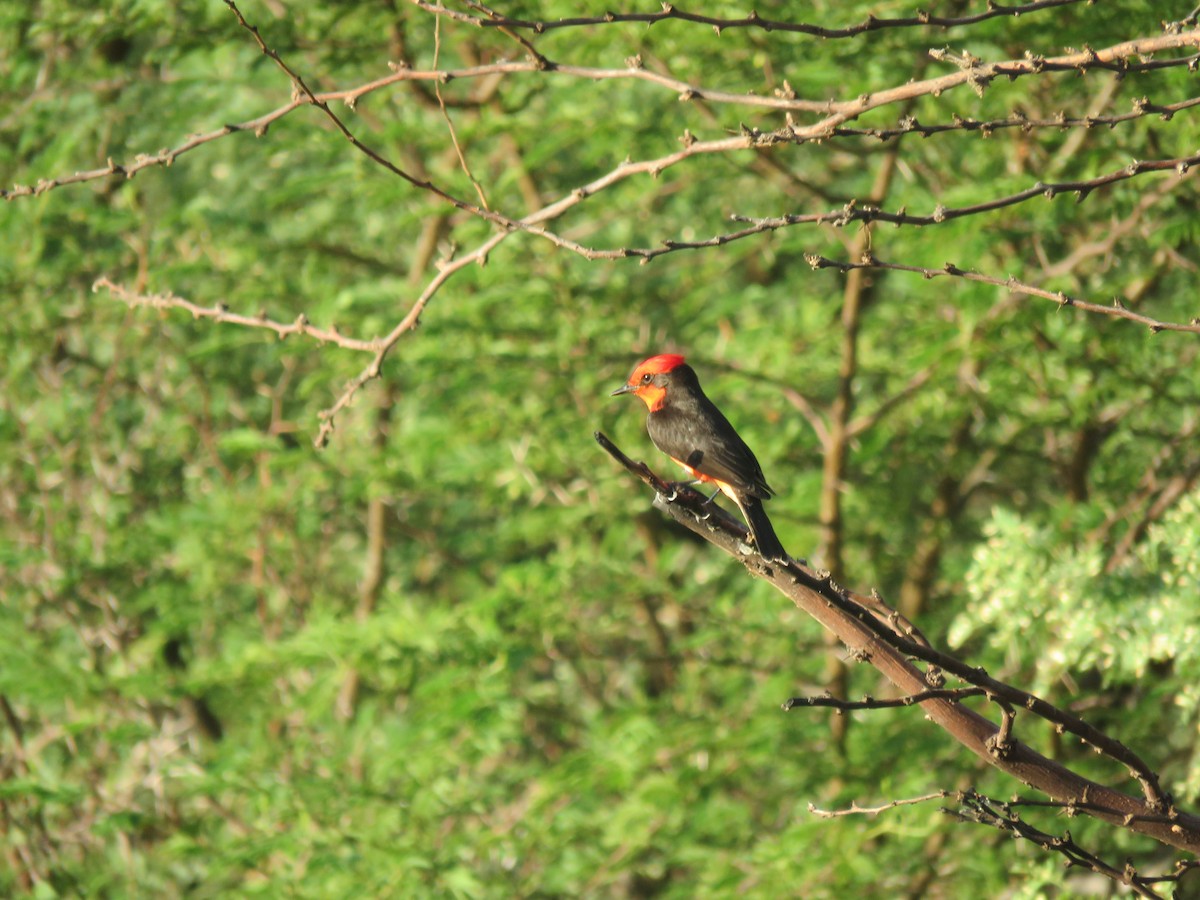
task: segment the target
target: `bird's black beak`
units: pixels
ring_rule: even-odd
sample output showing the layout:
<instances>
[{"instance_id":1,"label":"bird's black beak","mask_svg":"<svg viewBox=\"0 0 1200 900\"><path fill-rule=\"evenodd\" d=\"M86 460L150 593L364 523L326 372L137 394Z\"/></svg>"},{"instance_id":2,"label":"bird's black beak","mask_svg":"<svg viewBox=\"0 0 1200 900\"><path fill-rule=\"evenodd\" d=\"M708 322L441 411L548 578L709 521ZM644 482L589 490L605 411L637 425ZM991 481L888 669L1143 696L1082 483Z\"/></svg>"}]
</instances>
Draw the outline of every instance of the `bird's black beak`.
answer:
<instances>
[{"instance_id":1,"label":"bird's black beak","mask_svg":"<svg viewBox=\"0 0 1200 900\"><path fill-rule=\"evenodd\" d=\"M629 384L625 384L616 390L612 392L610 396L617 396L628 393L634 392L635 388Z\"/></svg>"}]
</instances>

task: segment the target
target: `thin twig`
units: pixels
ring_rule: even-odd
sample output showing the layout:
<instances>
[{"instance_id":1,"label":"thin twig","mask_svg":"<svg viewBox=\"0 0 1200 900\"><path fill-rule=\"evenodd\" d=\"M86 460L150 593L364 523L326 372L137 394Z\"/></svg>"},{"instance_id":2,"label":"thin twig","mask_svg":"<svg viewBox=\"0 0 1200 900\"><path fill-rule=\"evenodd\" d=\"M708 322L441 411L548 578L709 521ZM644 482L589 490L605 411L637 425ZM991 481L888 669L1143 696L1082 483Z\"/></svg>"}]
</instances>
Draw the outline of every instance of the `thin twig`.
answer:
<instances>
[{"instance_id":1,"label":"thin twig","mask_svg":"<svg viewBox=\"0 0 1200 900\"><path fill-rule=\"evenodd\" d=\"M441 81L434 81L434 92L442 115L446 123L451 142L456 154L461 168L474 187L482 208L491 211L481 184L471 171L460 143L452 120L449 114L441 89ZM434 68L437 68L441 48L440 19L436 19L434 33Z\"/></svg>"},{"instance_id":2,"label":"thin twig","mask_svg":"<svg viewBox=\"0 0 1200 900\"><path fill-rule=\"evenodd\" d=\"M104 289L131 307L145 307L159 309L182 309L197 319L207 319L226 324L232 324L271 331L281 339L294 335L302 335L324 343L329 343L345 349L366 352L377 352L381 345L380 339L362 340L341 334L335 325L323 328L312 325L305 314L300 314L292 323L284 323L270 319L264 310L255 317L231 312L223 303L208 308L170 293L150 294L140 294L101 276L93 285L93 291Z\"/></svg>"},{"instance_id":3,"label":"thin twig","mask_svg":"<svg viewBox=\"0 0 1200 900\"><path fill-rule=\"evenodd\" d=\"M898 807L923 803L934 800L945 799L958 792L940 790L922 796L896 800L873 807L861 807L855 802L848 808L836 810L823 810L811 803L807 804L809 812L823 818L833 818L854 815L868 815L875 816Z\"/></svg>"},{"instance_id":4,"label":"thin twig","mask_svg":"<svg viewBox=\"0 0 1200 900\"><path fill-rule=\"evenodd\" d=\"M973 791L960 793L959 798L965 809L961 810L943 809L949 814L960 820L984 824L1032 842L1042 848L1062 855L1070 865L1083 867L1126 885L1137 895L1148 898L1160 898L1159 894L1151 890L1130 863L1120 868L1110 864L1081 847L1072 837L1069 831L1060 836L1052 835L1027 823L1006 804L996 802Z\"/></svg>"}]
</instances>

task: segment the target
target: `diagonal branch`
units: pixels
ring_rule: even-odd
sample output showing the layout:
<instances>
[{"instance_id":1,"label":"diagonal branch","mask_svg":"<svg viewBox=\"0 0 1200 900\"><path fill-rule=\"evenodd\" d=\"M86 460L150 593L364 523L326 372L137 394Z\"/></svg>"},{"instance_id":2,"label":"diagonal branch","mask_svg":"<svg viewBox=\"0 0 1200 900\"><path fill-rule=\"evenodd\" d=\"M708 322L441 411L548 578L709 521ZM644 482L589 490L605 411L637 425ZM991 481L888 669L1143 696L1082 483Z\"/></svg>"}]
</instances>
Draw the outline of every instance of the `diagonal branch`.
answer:
<instances>
[{"instance_id":1,"label":"diagonal branch","mask_svg":"<svg viewBox=\"0 0 1200 900\"><path fill-rule=\"evenodd\" d=\"M857 416L848 423L847 434L852 439L857 437L872 429L891 412L903 404L911 397L916 394L928 383L941 363L936 362L915 373L901 389L888 396L871 411Z\"/></svg>"},{"instance_id":2,"label":"diagonal branch","mask_svg":"<svg viewBox=\"0 0 1200 900\"><path fill-rule=\"evenodd\" d=\"M1009 739L1002 749L996 744L1002 730L994 723L952 699L934 696L918 703L927 716L978 757L1057 801L1093 803L1087 814L1193 853L1200 851L1200 817L1177 810L1158 786L1157 776L1128 748L1079 719L1024 691L994 679L958 659L897 635L860 605L856 595L833 584L830 579L793 560L780 564L768 564L747 549L745 529L731 518L705 505L704 497L689 488L665 485L645 464L632 461L599 432L596 439L619 463L656 490L655 506L720 549L740 560L752 574L769 582L841 640L854 658L869 663L906 694L918 694L931 688L930 674L915 667L909 658L926 661L977 686L1013 706L1063 726L1091 746L1124 763L1143 785L1147 798L1136 798L1091 780L1043 756L1021 741Z\"/></svg>"},{"instance_id":3,"label":"diagonal branch","mask_svg":"<svg viewBox=\"0 0 1200 900\"><path fill-rule=\"evenodd\" d=\"M908 707L932 699L942 699L959 700L971 697L985 696L987 693L983 688L975 687L947 689L931 689L897 698L876 698L869 695L858 701L845 700L828 694L814 697L794 697L784 702L781 707L786 711L798 708L830 708L840 712Z\"/></svg>"}]
</instances>

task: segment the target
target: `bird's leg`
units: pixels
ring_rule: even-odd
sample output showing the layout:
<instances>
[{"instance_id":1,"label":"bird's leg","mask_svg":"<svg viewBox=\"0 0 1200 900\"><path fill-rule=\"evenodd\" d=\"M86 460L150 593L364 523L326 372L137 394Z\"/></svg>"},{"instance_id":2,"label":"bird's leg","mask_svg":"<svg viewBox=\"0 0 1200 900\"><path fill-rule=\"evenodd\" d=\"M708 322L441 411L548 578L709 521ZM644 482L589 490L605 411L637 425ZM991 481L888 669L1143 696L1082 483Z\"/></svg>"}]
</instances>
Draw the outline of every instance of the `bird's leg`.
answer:
<instances>
[{"instance_id":1,"label":"bird's leg","mask_svg":"<svg viewBox=\"0 0 1200 900\"><path fill-rule=\"evenodd\" d=\"M719 487L713 494L706 499L703 505L705 507L710 507L714 505L715 498L721 493ZM701 517L701 521L707 521L712 515L711 509ZM697 484L702 483L698 480L692 483Z\"/></svg>"}]
</instances>

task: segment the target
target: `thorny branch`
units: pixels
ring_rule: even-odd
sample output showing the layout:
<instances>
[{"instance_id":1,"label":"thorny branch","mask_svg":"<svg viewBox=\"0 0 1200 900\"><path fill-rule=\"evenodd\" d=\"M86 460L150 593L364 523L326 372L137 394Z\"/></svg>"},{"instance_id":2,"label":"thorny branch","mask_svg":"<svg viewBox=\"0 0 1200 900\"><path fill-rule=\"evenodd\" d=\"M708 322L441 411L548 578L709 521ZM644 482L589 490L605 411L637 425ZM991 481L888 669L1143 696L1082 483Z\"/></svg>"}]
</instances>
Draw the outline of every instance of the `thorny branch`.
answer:
<instances>
[{"instance_id":1,"label":"thorny branch","mask_svg":"<svg viewBox=\"0 0 1200 900\"><path fill-rule=\"evenodd\" d=\"M955 115L950 123L926 125L911 116L902 117L895 128L854 128L840 127L833 129L836 137L869 137L885 140L911 135L926 137L957 131L977 132L986 138L1006 129L1018 129L1027 133L1037 129L1057 129L1080 128L1089 130L1100 127L1112 128L1148 116L1157 116L1164 121L1170 121L1177 113L1200 105L1200 98L1191 98L1175 103L1157 105L1144 96L1131 100L1132 109L1128 113L1109 115L1069 116L1063 112L1051 117L1029 117L1017 111L1002 119L982 120ZM1200 59L1192 56L1189 60Z\"/></svg>"},{"instance_id":2,"label":"thorny branch","mask_svg":"<svg viewBox=\"0 0 1200 900\"><path fill-rule=\"evenodd\" d=\"M1130 862L1120 868L1108 863L1081 847L1066 830L1062 836L1052 835L1025 822L1013 809L1014 804L995 801L972 790L958 793L962 809L943 808L944 812L960 820L987 825L1031 842L1044 849L1060 854L1070 866L1081 867L1100 874L1116 882L1127 885L1138 897L1159 898L1159 894L1150 888L1151 884L1164 881L1176 880L1184 869L1178 867L1175 875L1147 878L1140 875Z\"/></svg>"},{"instance_id":3,"label":"thorny branch","mask_svg":"<svg viewBox=\"0 0 1200 900\"><path fill-rule=\"evenodd\" d=\"M972 789L960 791L942 790L915 797L896 800L875 806L863 806L853 803L848 808L829 810L821 809L810 803L809 812L823 819L859 815L875 816L898 808L953 798L960 806L956 809L943 807L941 811L962 821L987 825L1033 843L1044 849L1062 855L1069 866L1083 867L1130 887L1139 896L1155 898L1161 896L1152 889L1152 885L1178 881L1183 874L1200 864L1197 860L1177 860L1172 873L1155 876L1141 875L1130 863L1120 867L1108 863L1083 848L1074 840L1069 831L1060 836L1053 835L1039 829L1022 819L1016 810L1022 807L1057 809L1070 818L1085 810L1088 804L1051 801L1036 801L1019 798L1003 801L985 796Z\"/></svg>"},{"instance_id":4,"label":"thorny branch","mask_svg":"<svg viewBox=\"0 0 1200 900\"><path fill-rule=\"evenodd\" d=\"M984 689L986 698L998 704L1007 716L1012 710L1021 709L1053 724L1058 731L1071 733L1094 750L1126 766L1130 776L1139 782L1153 815L1169 819L1175 814L1170 796L1162 790L1157 775L1144 760L1119 741L1100 731L1079 717L1021 689L991 677L981 668L968 665L952 655L937 650L914 629L897 627L879 612L885 605L878 595L867 596L848 591L834 583L827 572L807 570L794 560L786 569L807 588L818 591L828 606L835 608L869 630L875 638L906 657L929 663L935 669L923 677L921 690L941 687L942 672L955 676L970 685ZM705 499L695 492L662 481L644 463L632 461L603 434L597 433L596 439L614 459L654 488L665 509L690 528L686 510L697 511L704 530L694 529L711 541L713 531L720 527L744 540L744 530L739 523L720 512L692 501ZM988 736L999 734L1002 741L987 750L990 757L1004 759L1015 742L1010 741L1012 722ZM957 704L957 700L935 696L916 701L920 705L935 700ZM868 654L861 660L875 663Z\"/></svg>"},{"instance_id":5,"label":"thorny branch","mask_svg":"<svg viewBox=\"0 0 1200 900\"><path fill-rule=\"evenodd\" d=\"M746 533L740 523L707 505L704 497L686 486L665 484L645 463L632 461L599 432L595 438L614 459L656 491L655 506L697 534L742 561L751 573L768 581L845 643L854 659L872 665L907 694L895 701L868 700L857 702L815 698L791 702L808 706L828 705L843 709L917 705L935 722L981 758L1053 798L1049 801L1015 801L1006 805L969 791L953 794L966 809L950 813L999 828L1065 856L1071 864L1082 865L1130 886L1143 896L1156 896L1148 885L1177 879L1189 866L1177 864L1174 876L1141 877L1132 866L1113 867L1076 844L1068 833L1061 838L1033 828L1012 810L1020 804L1061 810L1067 815L1086 814L1194 853L1200 846L1200 819L1176 809L1159 790L1155 773L1130 771L1146 788L1147 799L1141 802L1081 776L1040 755L1011 735L1017 706L1056 724L1073 719L1072 730L1088 732L1086 742L1125 761L1137 758L1116 741L1098 733L1076 717L1014 687L992 680L980 669L928 648L919 651L914 643L887 627L858 602L860 597L832 583L826 574L813 571L797 560L767 564L745 548ZM930 688L932 671L921 672L909 663L912 658L929 661L974 686L963 689ZM960 704L968 696L982 696L999 703L1004 714L999 728ZM818 815L876 814L887 809L952 796L947 790L875 807L828 812L809 807ZM1019 705L1010 701L1023 695L1030 701Z\"/></svg>"},{"instance_id":6,"label":"thorny branch","mask_svg":"<svg viewBox=\"0 0 1200 900\"><path fill-rule=\"evenodd\" d=\"M1044 0L1011 6L989 2L985 11L961 17L936 16L922 11L913 17L879 18L871 15L858 24L840 28L833 28L812 24L764 18L754 11L742 18L715 17L686 11L666 1L658 13L606 13L602 16L585 16L548 20L535 20L511 18L498 13L474 0L467 0L467 5L484 13L479 16L452 10L426 0L410 0L414 5L428 12L480 28L501 28L531 30L538 34L558 29L628 23L655 24L669 19L710 26L719 34L722 30L744 28L775 32L799 33L824 38L843 38L891 28L934 27L948 28L976 24L991 18L1008 16L1017 17L1045 9L1074 4L1081 0Z\"/></svg>"},{"instance_id":7,"label":"thorny branch","mask_svg":"<svg viewBox=\"0 0 1200 900\"><path fill-rule=\"evenodd\" d=\"M207 308L170 293L152 294L148 295L135 292L102 277L94 283L93 290L106 289L115 297L131 307L145 307L163 310L170 309L183 309L197 319L209 319L218 322L268 330L274 332L281 340L293 335L303 335L323 343L330 343L345 349L368 352L378 352L379 340L360 340L340 333L335 324L324 328L312 325L305 314L300 314L292 323L283 323L270 319L265 310L254 316L232 313L224 303Z\"/></svg>"},{"instance_id":8,"label":"thorny branch","mask_svg":"<svg viewBox=\"0 0 1200 900\"><path fill-rule=\"evenodd\" d=\"M1027 189L977 204L951 208L937 206L932 213L925 215L909 214L905 208L891 213L872 205L860 206L854 199L839 209L820 213L796 214L765 218L753 218L736 214L730 217L733 221L748 223L749 227L702 240L664 240L659 247L627 247L612 249L596 249L564 241L554 241L592 260L637 258L644 263L663 255L684 250L697 250L721 246L753 236L803 224L830 225L834 227L882 222L898 226L930 227L954 220L1010 207L1040 197L1051 199L1066 193L1075 193L1079 202L1095 190L1148 173L1174 171L1181 182L1188 176L1192 167L1200 162L1200 152L1187 157L1148 161L1134 161L1120 169L1082 181L1047 183L1040 182ZM1190 326L1177 326L1172 330L1192 330ZM923 273L927 270L914 267L910 270ZM1153 320L1142 323L1153 326Z\"/></svg>"}]
</instances>

